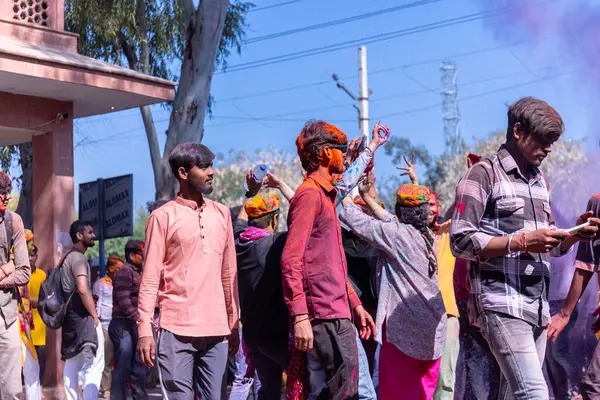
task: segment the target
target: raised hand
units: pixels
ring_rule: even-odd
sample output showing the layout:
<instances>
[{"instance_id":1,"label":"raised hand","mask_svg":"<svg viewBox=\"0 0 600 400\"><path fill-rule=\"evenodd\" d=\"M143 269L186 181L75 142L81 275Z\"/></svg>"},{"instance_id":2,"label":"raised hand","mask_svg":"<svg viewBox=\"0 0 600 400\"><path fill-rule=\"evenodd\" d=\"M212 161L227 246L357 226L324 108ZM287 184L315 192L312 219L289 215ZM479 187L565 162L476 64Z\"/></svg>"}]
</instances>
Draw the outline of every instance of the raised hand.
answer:
<instances>
[{"instance_id":1,"label":"raised hand","mask_svg":"<svg viewBox=\"0 0 600 400\"><path fill-rule=\"evenodd\" d=\"M374 184L376 179L375 175L373 171L371 171L367 174L363 175L359 181L358 186L358 190L361 195L369 193L371 189Z\"/></svg>"},{"instance_id":2,"label":"raised hand","mask_svg":"<svg viewBox=\"0 0 600 400\"><path fill-rule=\"evenodd\" d=\"M382 121L377 121L373 129L371 142L369 143L369 147L373 152L387 142L391 134L391 132L388 126L380 123Z\"/></svg>"},{"instance_id":3,"label":"raised hand","mask_svg":"<svg viewBox=\"0 0 600 400\"><path fill-rule=\"evenodd\" d=\"M396 168L400 170L404 171L406 171L400 175L403 176L408 176L413 184L418 185L418 178L416 173L415 158L415 153L412 153L412 158L410 162L407 157L403 156L405 162L407 166L405 167L400 166Z\"/></svg>"},{"instance_id":4,"label":"raised hand","mask_svg":"<svg viewBox=\"0 0 600 400\"><path fill-rule=\"evenodd\" d=\"M248 189L248 191L252 193L254 195L258 194L262 186L263 182L257 182L254 180L253 171L251 168L246 176L246 182Z\"/></svg>"},{"instance_id":5,"label":"raised hand","mask_svg":"<svg viewBox=\"0 0 600 400\"><path fill-rule=\"evenodd\" d=\"M275 175L271 173L267 173L265 178L263 182L266 186L270 188L277 189L281 186L281 180Z\"/></svg>"},{"instance_id":6,"label":"raised hand","mask_svg":"<svg viewBox=\"0 0 600 400\"><path fill-rule=\"evenodd\" d=\"M346 154L345 163L347 165L349 165L357 159L359 155L359 146L362 139L362 134L361 137L353 139L350 143L348 147L348 150Z\"/></svg>"}]
</instances>

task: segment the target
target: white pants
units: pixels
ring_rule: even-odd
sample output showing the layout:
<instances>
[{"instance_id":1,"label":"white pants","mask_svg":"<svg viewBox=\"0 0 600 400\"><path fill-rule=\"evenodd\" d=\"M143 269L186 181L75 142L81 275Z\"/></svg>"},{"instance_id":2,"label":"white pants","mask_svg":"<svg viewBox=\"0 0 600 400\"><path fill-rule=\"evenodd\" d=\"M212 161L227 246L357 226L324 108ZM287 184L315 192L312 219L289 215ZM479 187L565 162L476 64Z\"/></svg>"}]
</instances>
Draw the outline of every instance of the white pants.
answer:
<instances>
[{"instance_id":1,"label":"white pants","mask_svg":"<svg viewBox=\"0 0 600 400\"><path fill-rule=\"evenodd\" d=\"M41 400L42 398L41 386L39 377L40 373L40 367L39 363L30 352L22 340L21 345L22 355L24 360L23 371L24 381L26 388L26 392L27 400Z\"/></svg>"},{"instance_id":2,"label":"white pants","mask_svg":"<svg viewBox=\"0 0 600 400\"><path fill-rule=\"evenodd\" d=\"M22 391L21 378L22 366L20 352L21 340L19 330L19 320L14 321L10 326L6 327L4 320L0 315L0 400L17 400Z\"/></svg>"},{"instance_id":3,"label":"white pants","mask_svg":"<svg viewBox=\"0 0 600 400\"><path fill-rule=\"evenodd\" d=\"M97 400L104 367L104 337L100 323L96 328L98 339L98 346L95 358L89 348L84 348L81 353L74 357L66 360L64 368L64 387L66 394L67 400L79 400L79 378L81 375L81 382L83 389L83 400Z\"/></svg>"}]
</instances>

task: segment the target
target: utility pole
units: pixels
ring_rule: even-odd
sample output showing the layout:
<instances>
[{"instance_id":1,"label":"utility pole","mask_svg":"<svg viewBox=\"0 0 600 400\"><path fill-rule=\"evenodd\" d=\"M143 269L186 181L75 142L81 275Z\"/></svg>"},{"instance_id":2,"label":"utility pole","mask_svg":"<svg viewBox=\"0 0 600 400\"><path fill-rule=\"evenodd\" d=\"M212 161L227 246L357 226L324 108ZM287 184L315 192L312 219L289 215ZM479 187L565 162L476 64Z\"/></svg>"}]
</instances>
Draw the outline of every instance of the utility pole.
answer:
<instances>
[{"instance_id":1,"label":"utility pole","mask_svg":"<svg viewBox=\"0 0 600 400\"><path fill-rule=\"evenodd\" d=\"M368 86L367 63L366 47L361 45L358 49L359 61L359 82L360 92L359 103L360 101L359 110L360 134L368 137L369 123L369 93Z\"/></svg>"},{"instance_id":2,"label":"utility pole","mask_svg":"<svg viewBox=\"0 0 600 400\"><path fill-rule=\"evenodd\" d=\"M441 94L443 102L442 101L445 142L447 153L453 155L460 153L463 148L463 143L460 131L460 115L458 103L458 92L456 70L456 64L451 61L444 61L440 66L442 90Z\"/></svg>"},{"instance_id":3,"label":"utility pole","mask_svg":"<svg viewBox=\"0 0 600 400\"><path fill-rule=\"evenodd\" d=\"M369 97L372 92L368 88L367 59L365 46L359 46L358 50L359 72L359 97L356 97L344 84L340 82L337 74L332 75L333 80L337 82L337 87L341 89L355 101L359 102L359 105L353 104L353 106L358 112L358 117L359 127L361 135L368 137L369 127Z\"/></svg>"}]
</instances>

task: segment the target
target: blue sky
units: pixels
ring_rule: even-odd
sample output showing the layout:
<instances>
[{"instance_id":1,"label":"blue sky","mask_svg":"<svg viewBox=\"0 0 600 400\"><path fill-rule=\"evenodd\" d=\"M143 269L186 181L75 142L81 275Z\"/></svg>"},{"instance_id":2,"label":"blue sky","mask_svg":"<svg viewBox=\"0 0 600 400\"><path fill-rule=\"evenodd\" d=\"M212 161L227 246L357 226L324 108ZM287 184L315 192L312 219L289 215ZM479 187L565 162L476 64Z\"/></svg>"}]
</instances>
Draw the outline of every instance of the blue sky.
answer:
<instances>
[{"instance_id":1,"label":"blue sky","mask_svg":"<svg viewBox=\"0 0 600 400\"><path fill-rule=\"evenodd\" d=\"M371 125L379 118L391 128L393 135L409 137L415 144L423 144L435 155L443 153L444 145L440 84L440 60L452 60L457 66L462 135L468 143L498 129L505 129L507 104L523 96L532 95L546 100L560 112L566 122L566 138L578 138L593 135L588 124L597 104L586 76L573 59L560 53L550 56L542 49L552 44L500 40L490 27L488 19L477 20L367 44L369 86L372 91L370 109ZM205 144L215 152L227 152L231 149L251 151L270 146L295 152L294 140L306 119L324 119L336 124L352 138L358 135L357 114L349 97L335 86L331 74L336 72L353 92L358 93L357 45L347 49L235 72L236 65L349 41L369 38L378 35L479 13L481 9L474 0L439 0L423 5L353 22L245 45L240 56L234 54L229 60L230 72L214 74L212 90L215 99L214 118L206 121ZM154 186L148 148L139 111L129 110L123 112L76 120L76 141L84 135L97 143L78 147L75 152L75 184L130 173L134 173L134 200L139 206L154 198ZM385 9L417 0L254 0L258 9L289 1L289 4L248 13L248 39ZM156 105L153 110L162 148L168 122L168 112ZM380 155L377 159L378 174L393 174L396 170L387 157ZM303 88L284 91L280 90L298 86Z\"/></svg>"}]
</instances>

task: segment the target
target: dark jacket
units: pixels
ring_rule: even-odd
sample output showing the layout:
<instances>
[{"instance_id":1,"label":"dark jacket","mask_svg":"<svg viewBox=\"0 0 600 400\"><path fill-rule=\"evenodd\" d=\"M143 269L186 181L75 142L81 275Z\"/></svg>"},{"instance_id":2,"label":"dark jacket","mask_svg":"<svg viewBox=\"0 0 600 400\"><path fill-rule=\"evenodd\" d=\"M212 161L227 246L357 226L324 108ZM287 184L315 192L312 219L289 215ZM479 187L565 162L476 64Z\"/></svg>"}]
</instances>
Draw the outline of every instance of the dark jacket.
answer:
<instances>
[{"instance_id":1,"label":"dark jacket","mask_svg":"<svg viewBox=\"0 0 600 400\"><path fill-rule=\"evenodd\" d=\"M376 277L377 259L379 255L379 250L375 247L364 241L351 231L342 228L342 241L348 265L348 277L365 308L371 313L375 313L377 306L377 296L378 290L376 282Z\"/></svg>"},{"instance_id":2,"label":"dark jacket","mask_svg":"<svg viewBox=\"0 0 600 400\"><path fill-rule=\"evenodd\" d=\"M243 335L246 344L250 346L256 345L287 342L289 331L289 318L288 311L283 299L282 276L280 264L281 256L288 232L278 232L256 240L248 241L239 237L248 227L247 221L238 219L235 223L234 232L236 247L238 275L238 285Z\"/></svg>"}]
</instances>

